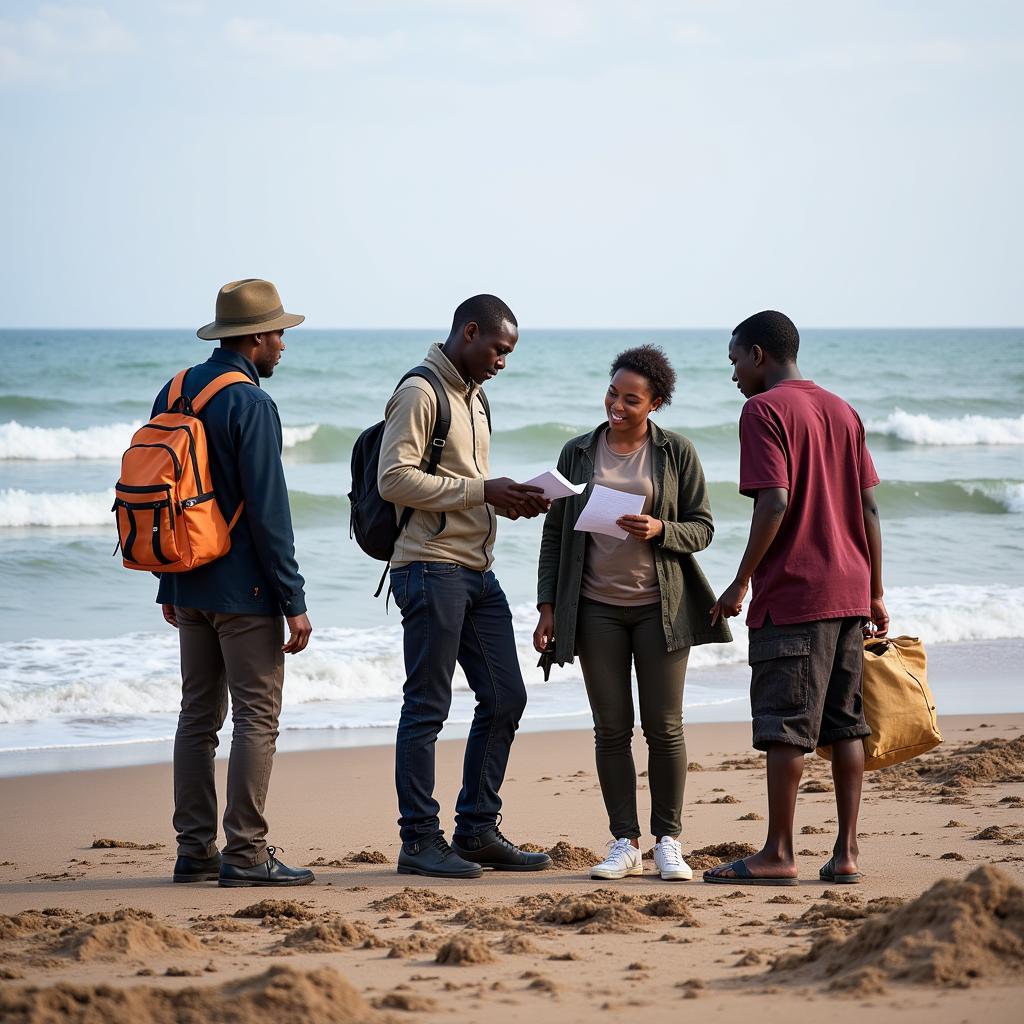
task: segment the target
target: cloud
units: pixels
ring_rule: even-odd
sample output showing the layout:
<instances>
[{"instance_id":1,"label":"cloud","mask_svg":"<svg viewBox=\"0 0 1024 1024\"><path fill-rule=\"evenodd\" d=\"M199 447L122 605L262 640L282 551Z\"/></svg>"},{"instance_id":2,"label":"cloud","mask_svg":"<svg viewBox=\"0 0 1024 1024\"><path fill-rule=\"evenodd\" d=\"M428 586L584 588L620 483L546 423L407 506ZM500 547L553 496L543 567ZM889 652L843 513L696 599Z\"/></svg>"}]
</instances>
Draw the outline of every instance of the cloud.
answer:
<instances>
[{"instance_id":1,"label":"cloud","mask_svg":"<svg viewBox=\"0 0 1024 1024\"><path fill-rule=\"evenodd\" d=\"M280 65L315 71L331 70L355 64L364 66L390 60L406 51L408 42L404 33L393 32L377 35L351 35L330 31L318 32L289 28L263 19L235 17L227 22L224 31L226 41L239 53L251 57L272 58Z\"/></svg>"},{"instance_id":2,"label":"cloud","mask_svg":"<svg viewBox=\"0 0 1024 1024\"><path fill-rule=\"evenodd\" d=\"M0 19L0 81L60 79L65 76L79 61L129 53L137 48L137 40L130 30L102 8L69 8L48 4L40 7L35 14L21 20Z\"/></svg>"}]
</instances>

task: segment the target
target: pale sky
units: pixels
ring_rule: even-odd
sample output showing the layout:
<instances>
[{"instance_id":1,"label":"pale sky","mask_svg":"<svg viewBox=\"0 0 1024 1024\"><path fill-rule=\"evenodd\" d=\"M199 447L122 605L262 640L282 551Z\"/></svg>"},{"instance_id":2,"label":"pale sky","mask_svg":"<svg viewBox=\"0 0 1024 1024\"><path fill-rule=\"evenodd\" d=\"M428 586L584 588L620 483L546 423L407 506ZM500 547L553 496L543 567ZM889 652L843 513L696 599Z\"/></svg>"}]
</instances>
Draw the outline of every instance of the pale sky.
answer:
<instances>
[{"instance_id":1,"label":"pale sky","mask_svg":"<svg viewBox=\"0 0 1024 1024\"><path fill-rule=\"evenodd\" d=\"M4 0L0 7L0 239L0 326L195 326L210 320L217 287L235 277L268 276L311 327L441 327L458 301L479 290L508 300L524 327L728 327L761 307L781 308L803 326L1023 325L1024 5L1016 0L591 0L316 0L39 2Z\"/></svg>"}]
</instances>

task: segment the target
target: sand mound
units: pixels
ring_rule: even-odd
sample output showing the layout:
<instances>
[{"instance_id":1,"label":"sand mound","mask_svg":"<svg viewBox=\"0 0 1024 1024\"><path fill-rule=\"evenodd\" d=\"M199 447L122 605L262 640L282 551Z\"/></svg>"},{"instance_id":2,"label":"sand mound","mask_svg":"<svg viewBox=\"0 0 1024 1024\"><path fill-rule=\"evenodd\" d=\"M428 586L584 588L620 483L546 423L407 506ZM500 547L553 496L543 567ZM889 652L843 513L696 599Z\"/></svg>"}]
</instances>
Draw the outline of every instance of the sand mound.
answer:
<instances>
[{"instance_id":1,"label":"sand mound","mask_svg":"<svg viewBox=\"0 0 1024 1024\"><path fill-rule=\"evenodd\" d=\"M456 909L461 906L461 902L453 897L434 890L405 887L402 892L372 901L369 906L374 910L389 913L409 913L436 912Z\"/></svg>"},{"instance_id":2,"label":"sand mound","mask_svg":"<svg viewBox=\"0 0 1024 1024\"><path fill-rule=\"evenodd\" d=\"M647 925L647 919L640 913L629 906L613 904L598 909L579 930L579 934L584 935L607 934L625 934L642 930Z\"/></svg>"},{"instance_id":3,"label":"sand mound","mask_svg":"<svg viewBox=\"0 0 1024 1024\"><path fill-rule=\"evenodd\" d=\"M108 912L100 912L84 915L77 911L60 908L46 908L40 911L30 910L12 916L0 915L0 940L34 939L48 941L57 933L62 941L90 926L95 926L134 921L152 921L154 916L151 912L131 907Z\"/></svg>"},{"instance_id":4,"label":"sand mound","mask_svg":"<svg viewBox=\"0 0 1024 1024\"><path fill-rule=\"evenodd\" d=\"M49 908L41 911L27 910L14 915L0 915L0 941L8 941L26 938L50 931L63 929L74 916L60 909Z\"/></svg>"},{"instance_id":5,"label":"sand mound","mask_svg":"<svg viewBox=\"0 0 1024 1024\"><path fill-rule=\"evenodd\" d=\"M395 1009L410 1012L432 1012L438 1009L436 1000L430 997L396 990L385 994L375 1001L374 1005L382 1009Z\"/></svg>"},{"instance_id":6,"label":"sand mound","mask_svg":"<svg viewBox=\"0 0 1024 1024\"><path fill-rule=\"evenodd\" d=\"M59 985L51 988L0 991L0 1019L11 1024L177 1024L183 1022L216 1021L220 1024L304 1024L314 1020L320 1024L357 1024L381 1019L346 980L328 967L305 973L285 967L274 967L263 974L214 988L190 988L171 990L143 987L120 989L108 985L92 986Z\"/></svg>"},{"instance_id":7,"label":"sand mound","mask_svg":"<svg viewBox=\"0 0 1024 1024\"><path fill-rule=\"evenodd\" d=\"M105 838L93 839L91 846L92 849L120 849L143 850L155 850L164 848L164 844L157 842L145 844L141 844L137 842L117 839Z\"/></svg>"},{"instance_id":8,"label":"sand mound","mask_svg":"<svg viewBox=\"0 0 1024 1024\"><path fill-rule=\"evenodd\" d=\"M871 919L850 937L828 936L817 941L807 954L781 957L772 970L805 982L808 978L831 979L830 987L858 992L875 991L886 981L903 980L915 983L965 987L980 978L990 979L1024 973L1024 889L997 868L987 866L976 869L964 880L942 880L912 902Z\"/></svg>"},{"instance_id":9,"label":"sand mound","mask_svg":"<svg viewBox=\"0 0 1024 1024\"><path fill-rule=\"evenodd\" d=\"M750 856L757 852L756 848L748 843L736 842L726 842L710 845L694 850L683 857L693 870L698 871L707 870L727 861L729 862Z\"/></svg>"},{"instance_id":10,"label":"sand mound","mask_svg":"<svg viewBox=\"0 0 1024 1024\"><path fill-rule=\"evenodd\" d=\"M454 965L469 965L494 962L496 958L490 947L480 939L463 935L458 935L442 945L435 956L437 964Z\"/></svg>"},{"instance_id":11,"label":"sand mound","mask_svg":"<svg viewBox=\"0 0 1024 1024\"><path fill-rule=\"evenodd\" d=\"M552 898L535 913L536 922L566 925L583 924L580 934L621 933L636 931L649 923L649 918L678 918L682 927L699 927L699 923L693 915L685 899L676 894L632 894L601 888L583 896L575 895L543 894Z\"/></svg>"},{"instance_id":12,"label":"sand mound","mask_svg":"<svg viewBox=\"0 0 1024 1024\"><path fill-rule=\"evenodd\" d=\"M965 749L934 757L921 765L917 772L932 784L954 788L967 788L979 784L1008 783L1024 781L1024 736L1011 740L993 739L972 746Z\"/></svg>"},{"instance_id":13,"label":"sand mound","mask_svg":"<svg viewBox=\"0 0 1024 1024\"><path fill-rule=\"evenodd\" d=\"M426 934L416 934L407 936L391 943L387 957L393 959L411 957L427 952L433 952L437 947L439 939Z\"/></svg>"},{"instance_id":14,"label":"sand mound","mask_svg":"<svg viewBox=\"0 0 1024 1024\"><path fill-rule=\"evenodd\" d=\"M511 954L533 954L541 952L540 948L530 939L521 933L511 932L505 935L501 942L500 947L503 952Z\"/></svg>"},{"instance_id":15,"label":"sand mound","mask_svg":"<svg viewBox=\"0 0 1024 1024\"><path fill-rule=\"evenodd\" d=\"M117 918L115 913L115 919L99 923L70 927L61 933L61 942L56 951L68 954L81 961L118 959L143 959L147 954L177 952L201 952L205 948L193 934L155 920L141 919L133 915Z\"/></svg>"},{"instance_id":16,"label":"sand mound","mask_svg":"<svg viewBox=\"0 0 1024 1024\"><path fill-rule=\"evenodd\" d=\"M373 931L362 923L353 922L340 916L336 916L294 929L283 940L280 946L302 952L332 952L358 945L374 937Z\"/></svg>"},{"instance_id":17,"label":"sand mound","mask_svg":"<svg viewBox=\"0 0 1024 1024\"><path fill-rule=\"evenodd\" d=\"M574 846L563 840L557 843L547 851L552 860L554 867L565 870L578 871L587 870L602 860L589 848Z\"/></svg>"},{"instance_id":18,"label":"sand mound","mask_svg":"<svg viewBox=\"0 0 1024 1024\"><path fill-rule=\"evenodd\" d=\"M251 918L274 921L287 920L311 920L315 915L309 908L295 901L285 900L264 899L234 912L233 916L237 918Z\"/></svg>"},{"instance_id":19,"label":"sand mound","mask_svg":"<svg viewBox=\"0 0 1024 1024\"><path fill-rule=\"evenodd\" d=\"M355 852L351 852L346 856L346 860L352 863L377 864L390 864L390 858L385 854L378 850L364 850Z\"/></svg>"},{"instance_id":20,"label":"sand mound","mask_svg":"<svg viewBox=\"0 0 1024 1024\"><path fill-rule=\"evenodd\" d=\"M642 909L643 913L649 916L660 918L675 918L680 919L680 927L701 927L700 923L694 916L687 902L683 897L675 895L653 897Z\"/></svg>"},{"instance_id":21,"label":"sand mound","mask_svg":"<svg viewBox=\"0 0 1024 1024\"><path fill-rule=\"evenodd\" d=\"M483 905L463 908L450 919L451 923L459 924L471 927L478 930L503 931L511 924L524 918L530 916L528 911L519 910L509 907L499 907Z\"/></svg>"}]
</instances>

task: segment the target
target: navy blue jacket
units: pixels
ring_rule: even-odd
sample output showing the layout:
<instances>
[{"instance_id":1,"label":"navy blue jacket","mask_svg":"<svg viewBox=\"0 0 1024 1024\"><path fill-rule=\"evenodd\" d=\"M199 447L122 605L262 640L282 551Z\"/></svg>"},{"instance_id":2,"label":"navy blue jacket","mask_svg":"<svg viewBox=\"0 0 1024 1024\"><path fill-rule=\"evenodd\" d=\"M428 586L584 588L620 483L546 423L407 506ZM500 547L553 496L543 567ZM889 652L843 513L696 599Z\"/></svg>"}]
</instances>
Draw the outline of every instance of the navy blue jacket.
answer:
<instances>
[{"instance_id":1,"label":"navy blue jacket","mask_svg":"<svg viewBox=\"0 0 1024 1024\"><path fill-rule=\"evenodd\" d=\"M199 417L205 427L213 486L222 513L229 522L243 498L246 505L231 534L231 549L226 556L188 572L161 574L157 602L216 612L294 616L305 612L304 581L297 566L287 489L281 457L282 431L277 407L269 395L260 388L256 366L242 354L219 348L214 350L208 361L190 369L184 381L184 393L193 398L218 375L237 370L249 375L256 388L239 383L226 387L208 402ZM166 410L170 381L155 399L153 415Z\"/></svg>"}]
</instances>

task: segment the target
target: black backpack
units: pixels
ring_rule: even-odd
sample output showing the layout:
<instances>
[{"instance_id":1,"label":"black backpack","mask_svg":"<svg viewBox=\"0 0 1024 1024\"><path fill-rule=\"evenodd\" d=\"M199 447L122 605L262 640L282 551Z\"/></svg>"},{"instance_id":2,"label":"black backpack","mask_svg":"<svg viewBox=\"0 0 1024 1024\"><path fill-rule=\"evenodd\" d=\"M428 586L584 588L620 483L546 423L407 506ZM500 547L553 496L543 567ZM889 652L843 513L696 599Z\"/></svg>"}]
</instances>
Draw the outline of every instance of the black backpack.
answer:
<instances>
[{"instance_id":1,"label":"black backpack","mask_svg":"<svg viewBox=\"0 0 1024 1024\"><path fill-rule=\"evenodd\" d=\"M378 488L378 471L381 445L385 424L383 420L362 431L354 444L351 457L352 488L348 495L350 503L350 534L365 553L380 561L390 562L398 537L408 524L415 509L406 506L400 519L396 518L395 504L382 498ZM429 367L419 366L406 373L401 379L398 386L414 376L427 380L433 390L437 406L429 449L428 465L425 471L431 475L436 473L451 425L451 411L449 399L442 383ZM480 394L490 428L490 408L482 390ZM387 572L386 568L375 595L380 595Z\"/></svg>"}]
</instances>

